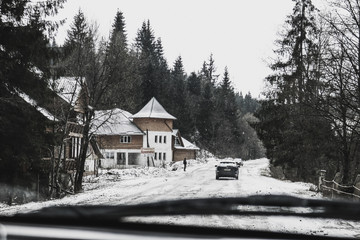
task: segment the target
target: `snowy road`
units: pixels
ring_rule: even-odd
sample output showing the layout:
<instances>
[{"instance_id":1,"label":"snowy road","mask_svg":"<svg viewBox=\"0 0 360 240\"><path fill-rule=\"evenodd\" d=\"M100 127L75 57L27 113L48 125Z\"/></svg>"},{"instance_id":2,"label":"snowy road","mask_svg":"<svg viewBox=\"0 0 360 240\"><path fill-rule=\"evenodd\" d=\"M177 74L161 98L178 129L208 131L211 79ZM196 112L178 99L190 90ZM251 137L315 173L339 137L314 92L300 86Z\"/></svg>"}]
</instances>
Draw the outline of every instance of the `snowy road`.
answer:
<instances>
[{"instance_id":1,"label":"snowy road","mask_svg":"<svg viewBox=\"0 0 360 240\"><path fill-rule=\"evenodd\" d=\"M229 179L225 179L215 180L215 169L216 161L210 161L205 164L196 164L188 166L187 172L180 170L156 177L137 178L110 184L104 190L102 187L91 192L92 198L85 197L82 201L80 198L77 204L128 204L172 199L187 198L218 197L223 197L244 196L256 194L283 194L299 196L314 196L315 192L309 192L310 184L300 183L293 183L286 181L280 181L267 176L268 160L263 159L259 160L245 162L244 166L240 168L239 175L239 180Z\"/></svg>"},{"instance_id":2,"label":"snowy road","mask_svg":"<svg viewBox=\"0 0 360 240\"><path fill-rule=\"evenodd\" d=\"M193 164L189 166L187 171L185 172L180 169L177 171L166 171L153 175L129 178L114 178L114 175L109 175L109 179L94 179L85 184L86 192L74 196L70 196L60 200L53 201L60 205L67 204L107 204L111 205L122 204L132 204L182 198L225 197L242 196L257 194L283 194L303 196L307 197L316 194L309 191L310 184L280 181L267 176L267 170L268 162L265 158L260 160L245 162L244 166L240 168L239 175L239 180L229 179L225 179L215 180L215 165L217 162L213 160L203 164Z\"/></svg>"},{"instance_id":3,"label":"snowy road","mask_svg":"<svg viewBox=\"0 0 360 240\"><path fill-rule=\"evenodd\" d=\"M105 204L109 205L126 204L133 204L163 200L186 198L224 197L245 196L259 194L285 194L307 198L312 197L317 198L322 197L313 192L309 191L311 184L278 180L270 177L268 173L268 159L263 159L248 161L239 170L239 180L229 179L215 180L215 166L218 162L214 159L204 163L199 164L194 163L190 164L186 172L179 169L175 171L154 168L140 172L124 171L130 175L124 175L122 171L109 174L104 174L98 178L89 178L83 187L87 190L83 193L61 199L37 203L30 203L18 206L0 207L0 214L6 215L33 210L48 206L91 204ZM199 216L149 217L146 221L183 224L193 224L234 228L272 230L287 232L298 232L310 234L356 236L360 236L360 230L356 227L358 223L346 221L274 217L257 217L211 216L205 217Z\"/></svg>"}]
</instances>

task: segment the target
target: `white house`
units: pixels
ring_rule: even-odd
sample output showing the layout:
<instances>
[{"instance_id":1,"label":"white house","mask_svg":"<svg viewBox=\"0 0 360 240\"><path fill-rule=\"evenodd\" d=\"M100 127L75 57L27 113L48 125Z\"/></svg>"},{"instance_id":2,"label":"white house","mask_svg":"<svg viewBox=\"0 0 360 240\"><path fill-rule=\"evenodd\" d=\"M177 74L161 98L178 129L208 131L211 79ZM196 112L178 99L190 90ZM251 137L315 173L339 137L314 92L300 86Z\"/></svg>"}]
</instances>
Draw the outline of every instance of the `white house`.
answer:
<instances>
[{"instance_id":1,"label":"white house","mask_svg":"<svg viewBox=\"0 0 360 240\"><path fill-rule=\"evenodd\" d=\"M196 158L195 152L200 149L186 140L176 141L179 131L173 129L173 122L176 118L167 112L159 102L153 97L139 112L133 115L126 111L119 109L115 109L107 111L97 111L95 115L97 119L94 125L97 144L98 144L104 158L100 161L100 167L105 168L125 168L137 166L159 166L180 159L176 155L177 150L181 149L181 157L189 153L190 158ZM185 141L187 145L183 145Z\"/></svg>"}]
</instances>

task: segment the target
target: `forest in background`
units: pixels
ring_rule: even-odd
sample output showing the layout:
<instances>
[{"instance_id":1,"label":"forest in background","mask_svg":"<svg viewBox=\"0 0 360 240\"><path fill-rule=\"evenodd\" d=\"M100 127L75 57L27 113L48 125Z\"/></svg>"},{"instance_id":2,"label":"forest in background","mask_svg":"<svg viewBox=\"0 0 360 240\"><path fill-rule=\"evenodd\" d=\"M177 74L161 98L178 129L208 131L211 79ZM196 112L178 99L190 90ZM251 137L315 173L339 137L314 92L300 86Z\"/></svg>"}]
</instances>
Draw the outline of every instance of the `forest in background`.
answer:
<instances>
[{"instance_id":1,"label":"forest in background","mask_svg":"<svg viewBox=\"0 0 360 240\"><path fill-rule=\"evenodd\" d=\"M137 33L134 43L128 43L126 32L126 23L122 12L118 11L115 16L109 40L102 39L98 42L94 42L97 36L95 26L91 26L80 9L74 18L63 46L52 45L59 53L56 63L52 67L57 76L75 76L70 66L77 65L72 62L80 44L86 44L86 41L92 41L93 51L109 69L103 78L106 83L106 88L94 105L95 109L105 109L120 108L133 113L138 111L154 96L169 113L177 118L174 124L181 132L183 136L202 148L207 150L220 157L240 157L246 159L264 157L264 150L255 132L248 122L255 121L253 114L259 106L258 101L252 97L250 92L244 95L240 92L236 92L232 85L229 72L226 67L221 74L217 72L216 63L212 54L203 63L202 67L198 72L186 73L180 55L170 67L164 56L164 50L162 46L161 38L157 38L149 20L144 22ZM76 76L82 73L75 73Z\"/></svg>"},{"instance_id":2,"label":"forest in background","mask_svg":"<svg viewBox=\"0 0 360 240\"><path fill-rule=\"evenodd\" d=\"M15 197L24 197L22 193L16 193L15 189L34 189L47 175L42 166L41 157L46 155L56 159L54 148L65 141L68 121L74 119L71 106L61 106L53 102L54 96L48 89L56 90L54 79L66 76L75 78L86 91L80 94L87 94L87 104L83 107L83 135L80 152L80 160L75 178L75 193L82 190L82 173L91 137L91 124L94 119L94 110L118 108L134 113L144 106L152 97L156 97L169 113L177 117L175 127L179 129L184 137L219 157L239 157L246 159L263 157L265 151L254 129L249 125L258 122L253 114L259 106L258 101L252 98L250 93L243 94L234 90L228 70L225 68L221 73L217 72L215 59L211 54L198 72L185 73L181 56L170 66L165 59L161 39L156 37L149 20L140 25L135 41L131 43L127 41L125 20L121 11L116 14L109 39L98 39L97 26L90 24L80 9L74 18L63 46L58 46L54 40L56 30L61 23L51 22L46 18L57 14L58 9L62 7L64 0L55 0L44 2L36 2L4 0L0 3L1 16L0 21L0 110L0 138L4 139L0 153L0 179L1 189L0 196L12 203ZM34 107L19 96L24 93L37 101L38 105L58 107L59 117L52 131L48 131L51 123ZM58 191L62 190L57 178L62 175L59 167L62 152L60 148L52 185Z\"/></svg>"}]
</instances>

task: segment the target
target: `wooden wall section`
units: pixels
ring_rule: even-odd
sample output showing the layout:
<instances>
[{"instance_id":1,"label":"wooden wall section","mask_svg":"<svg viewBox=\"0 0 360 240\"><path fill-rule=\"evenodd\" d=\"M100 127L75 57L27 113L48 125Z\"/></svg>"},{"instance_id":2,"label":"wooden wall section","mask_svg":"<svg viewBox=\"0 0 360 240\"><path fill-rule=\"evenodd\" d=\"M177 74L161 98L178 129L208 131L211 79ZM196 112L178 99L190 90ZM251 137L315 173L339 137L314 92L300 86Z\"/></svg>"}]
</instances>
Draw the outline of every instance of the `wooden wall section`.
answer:
<instances>
[{"instance_id":1,"label":"wooden wall section","mask_svg":"<svg viewBox=\"0 0 360 240\"><path fill-rule=\"evenodd\" d=\"M193 150L178 149L174 151L174 157L173 161L183 161L186 156L186 158L187 160L192 159L196 159L196 152L197 151Z\"/></svg>"},{"instance_id":2,"label":"wooden wall section","mask_svg":"<svg viewBox=\"0 0 360 240\"><path fill-rule=\"evenodd\" d=\"M121 143L120 140L120 135L99 135L101 136L97 136L97 141L101 149L141 149L143 146L143 135L132 135L131 138L131 142L129 143Z\"/></svg>"},{"instance_id":3,"label":"wooden wall section","mask_svg":"<svg viewBox=\"0 0 360 240\"><path fill-rule=\"evenodd\" d=\"M173 120L165 119L144 118L143 118L136 118L138 119L133 119L133 121L142 131L146 132L146 130L153 131L171 132L173 128Z\"/></svg>"}]
</instances>

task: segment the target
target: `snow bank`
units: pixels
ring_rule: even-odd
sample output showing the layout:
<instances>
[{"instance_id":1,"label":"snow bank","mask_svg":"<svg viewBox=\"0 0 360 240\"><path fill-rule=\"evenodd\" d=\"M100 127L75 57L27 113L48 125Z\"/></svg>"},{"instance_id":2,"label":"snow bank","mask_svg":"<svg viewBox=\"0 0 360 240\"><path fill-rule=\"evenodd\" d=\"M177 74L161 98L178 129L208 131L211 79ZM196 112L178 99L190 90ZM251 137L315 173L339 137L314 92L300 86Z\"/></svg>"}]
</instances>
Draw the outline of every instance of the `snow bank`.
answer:
<instances>
[{"instance_id":1,"label":"snow bank","mask_svg":"<svg viewBox=\"0 0 360 240\"><path fill-rule=\"evenodd\" d=\"M170 174L170 170L168 168L148 167L138 167L140 168L122 169L99 169L99 176L97 177L93 175L87 176L84 178L83 183L84 189L85 191L102 188L102 187L106 187L109 183L113 182L117 182L125 180L128 180L141 177L142 178L166 177Z\"/></svg>"}]
</instances>

